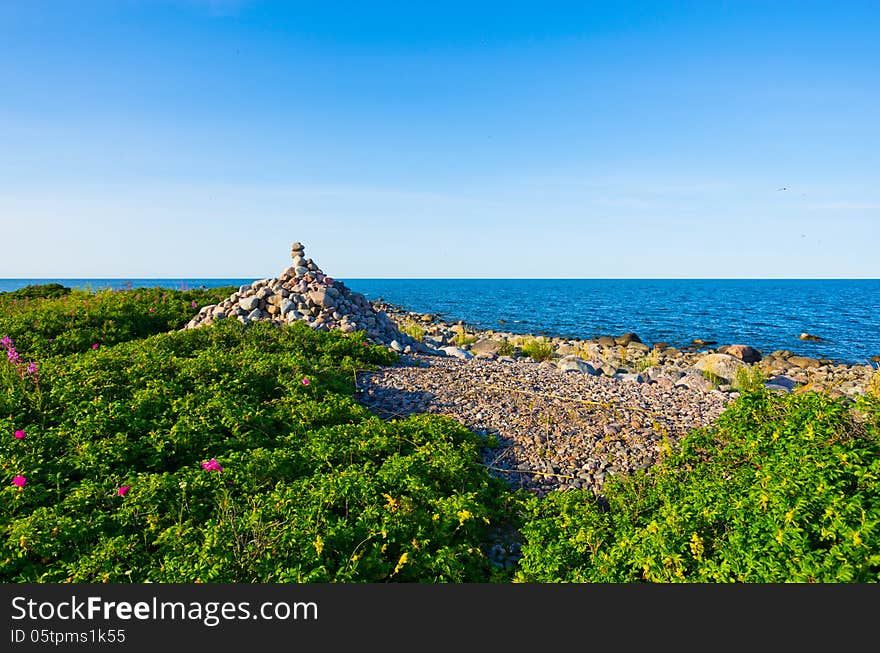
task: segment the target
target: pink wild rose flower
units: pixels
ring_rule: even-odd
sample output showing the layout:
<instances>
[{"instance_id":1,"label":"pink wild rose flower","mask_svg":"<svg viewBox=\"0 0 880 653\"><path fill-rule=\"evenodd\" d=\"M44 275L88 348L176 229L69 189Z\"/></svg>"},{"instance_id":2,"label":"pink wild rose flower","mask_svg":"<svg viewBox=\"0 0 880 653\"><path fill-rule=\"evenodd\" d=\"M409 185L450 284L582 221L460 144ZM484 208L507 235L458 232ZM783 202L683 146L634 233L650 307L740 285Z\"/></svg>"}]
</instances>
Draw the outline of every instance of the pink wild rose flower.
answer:
<instances>
[{"instance_id":1,"label":"pink wild rose flower","mask_svg":"<svg viewBox=\"0 0 880 653\"><path fill-rule=\"evenodd\" d=\"M12 482L16 487L23 488L26 484L26 477L22 475L17 475L13 477Z\"/></svg>"},{"instance_id":2,"label":"pink wild rose flower","mask_svg":"<svg viewBox=\"0 0 880 653\"><path fill-rule=\"evenodd\" d=\"M17 430L13 433L15 438L20 440L25 438L27 433L23 430Z\"/></svg>"},{"instance_id":3,"label":"pink wild rose flower","mask_svg":"<svg viewBox=\"0 0 880 653\"><path fill-rule=\"evenodd\" d=\"M209 461L201 463L202 468L209 471L215 471L222 472L223 468L216 459L213 458Z\"/></svg>"},{"instance_id":4,"label":"pink wild rose flower","mask_svg":"<svg viewBox=\"0 0 880 653\"><path fill-rule=\"evenodd\" d=\"M118 496L123 497L124 497L126 493L130 490L131 486L129 485L123 485L118 488L117 492Z\"/></svg>"}]
</instances>

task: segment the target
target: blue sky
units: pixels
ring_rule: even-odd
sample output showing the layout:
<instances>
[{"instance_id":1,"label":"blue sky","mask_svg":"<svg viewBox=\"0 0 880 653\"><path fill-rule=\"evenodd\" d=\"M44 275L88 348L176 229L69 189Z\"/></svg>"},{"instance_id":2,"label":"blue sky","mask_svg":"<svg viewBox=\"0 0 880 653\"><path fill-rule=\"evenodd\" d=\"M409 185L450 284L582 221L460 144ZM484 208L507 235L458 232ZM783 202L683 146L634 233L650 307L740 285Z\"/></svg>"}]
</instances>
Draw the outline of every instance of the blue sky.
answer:
<instances>
[{"instance_id":1,"label":"blue sky","mask_svg":"<svg viewBox=\"0 0 880 653\"><path fill-rule=\"evenodd\" d=\"M875 2L580 2L306 3L221 0L20 1L0 3L0 277L272 277L289 264L289 243L299 239L326 272L337 277L609 277L879 277L880 271L880 6Z\"/></svg>"}]
</instances>

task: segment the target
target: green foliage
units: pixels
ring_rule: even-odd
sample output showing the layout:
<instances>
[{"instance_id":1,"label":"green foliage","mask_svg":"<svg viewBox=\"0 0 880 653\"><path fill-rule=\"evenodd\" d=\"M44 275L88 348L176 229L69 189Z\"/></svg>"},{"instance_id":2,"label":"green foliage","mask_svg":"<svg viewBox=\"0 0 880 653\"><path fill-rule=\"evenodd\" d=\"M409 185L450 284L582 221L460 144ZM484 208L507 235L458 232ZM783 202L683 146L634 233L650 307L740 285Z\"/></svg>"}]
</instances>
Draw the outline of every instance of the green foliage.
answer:
<instances>
[{"instance_id":1,"label":"green foliage","mask_svg":"<svg viewBox=\"0 0 880 653\"><path fill-rule=\"evenodd\" d=\"M515 352L515 348L513 344L506 339L502 339L499 344L498 352L497 352L499 356L512 356Z\"/></svg>"},{"instance_id":2,"label":"green foliage","mask_svg":"<svg viewBox=\"0 0 880 653\"><path fill-rule=\"evenodd\" d=\"M396 354L365 342L362 334L314 331L301 322L283 327L230 320L193 330L178 330L203 305L215 303L229 292L147 289L24 298L0 294L0 337L9 336L21 361L0 357L0 582L505 582L510 572L493 568L485 554L498 532L520 531L523 557L513 580L532 582L877 582L880 570L880 380L856 403L812 392L783 395L765 391L758 371L736 378L741 395L712 427L693 431L650 470L607 480L602 501L581 490L552 493L542 499L510 492L480 464L480 448L491 445L450 419L428 415L384 423L352 399L357 371L394 363ZM540 361L552 356L552 344L543 338L525 341L523 351ZM223 471L203 468L213 458Z\"/></svg>"},{"instance_id":3,"label":"green foliage","mask_svg":"<svg viewBox=\"0 0 880 653\"><path fill-rule=\"evenodd\" d=\"M872 375L869 381L868 386L866 390L867 394L877 399L880 399L880 368L878 368Z\"/></svg>"},{"instance_id":4,"label":"green foliage","mask_svg":"<svg viewBox=\"0 0 880 653\"><path fill-rule=\"evenodd\" d=\"M167 290L160 288L134 289L117 291L106 289L94 293L76 289L63 296L20 300L11 293L0 295L0 336L12 337L19 354L30 359L85 352L95 344L102 347L182 328L198 311L198 307L216 303L229 296L235 289L229 287L203 290Z\"/></svg>"},{"instance_id":5,"label":"green foliage","mask_svg":"<svg viewBox=\"0 0 880 653\"><path fill-rule=\"evenodd\" d=\"M422 343L426 333L425 329L418 323L409 317L399 328L400 331L405 334Z\"/></svg>"},{"instance_id":6,"label":"green foliage","mask_svg":"<svg viewBox=\"0 0 880 653\"><path fill-rule=\"evenodd\" d=\"M463 331L458 331L453 339L454 345L461 347L467 345L473 344L478 340L477 336L470 335Z\"/></svg>"},{"instance_id":7,"label":"green foliage","mask_svg":"<svg viewBox=\"0 0 880 653\"><path fill-rule=\"evenodd\" d=\"M502 520L503 487L479 463L480 439L450 419L430 416L384 423L353 401L353 380L357 370L394 363L396 356L385 348L366 344L362 335L315 331L300 323L278 328L263 322L244 326L232 319L213 326L137 338L144 324L132 318L114 331L115 345L40 359L40 399L32 386L9 388L0 397L0 575L2 582L284 582L475 581L490 578L490 566L483 552L488 531ZM59 304L74 313L84 343L98 339L101 320L88 329L88 317L108 314L118 301L136 307L139 299L76 296L91 309ZM3 324L18 340L26 340L16 326L29 316L21 311ZM46 305L32 304L29 310L51 323ZM23 489L11 482L18 474L27 478ZM202 468L214 458L223 471ZM30 351L48 351L34 338ZM165 311L165 322L181 311L177 308Z\"/></svg>"},{"instance_id":8,"label":"green foliage","mask_svg":"<svg viewBox=\"0 0 880 653\"><path fill-rule=\"evenodd\" d=\"M708 370L704 370L700 372L702 376L711 383L716 386L726 383L725 379Z\"/></svg>"},{"instance_id":9,"label":"green foliage","mask_svg":"<svg viewBox=\"0 0 880 653\"><path fill-rule=\"evenodd\" d=\"M537 362L548 360L553 357L554 349L552 342L545 338L541 337L526 338L523 342L522 347L522 352Z\"/></svg>"},{"instance_id":10,"label":"green foliage","mask_svg":"<svg viewBox=\"0 0 880 653\"><path fill-rule=\"evenodd\" d=\"M14 291L4 292L0 292L0 297L5 297L18 300L25 299L56 298L65 296L71 293L71 289L55 282L47 284L29 285Z\"/></svg>"},{"instance_id":11,"label":"green foliage","mask_svg":"<svg viewBox=\"0 0 880 653\"><path fill-rule=\"evenodd\" d=\"M606 502L598 505L593 495L579 490L552 494L545 500L530 499L525 510L523 557L517 579L526 582L878 582L880 572L880 402L866 397L855 410L846 403L821 394L779 395L764 391L744 393L720 418L712 428L697 430L682 440L681 446L650 471L611 479L604 487Z\"/></svg>"},{"instance_id":12,"label":"green foliage","mask_svg":"<svg viewBox=\"0 0 880 653\"><path fill-rule=\"evenodd\" d=\"M735 372L735 376L732 385L733 389L743 392L757 392L763 389L767 379L765 372L760 368L756 366L744 366L738 368Z\"/></svg>"}]
</instances>

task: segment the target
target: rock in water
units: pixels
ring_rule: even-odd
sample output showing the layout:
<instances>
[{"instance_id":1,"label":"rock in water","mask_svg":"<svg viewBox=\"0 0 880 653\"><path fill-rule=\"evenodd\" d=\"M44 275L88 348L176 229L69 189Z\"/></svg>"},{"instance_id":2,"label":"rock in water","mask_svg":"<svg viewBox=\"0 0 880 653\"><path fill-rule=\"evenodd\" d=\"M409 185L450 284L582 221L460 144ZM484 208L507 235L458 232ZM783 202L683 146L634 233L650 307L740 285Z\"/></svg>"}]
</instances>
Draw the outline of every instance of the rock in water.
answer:
<instances>
[{"instance_id":1,"label":"rock in water","mask_svg":"<svg viewBox=\"0 0 880 653\"><path fill-rule=\"evenodd\" d=\"M400 332L394 322L382 311L377 311L363 295L351 291L341 282L326 276L311 259L305 259L303 243L295 242L291 248L291 255L296 263L292 270L288 267L278 278L257 280L250 284L241 286L236 293L208 310L204 309L183 328L188 329L210 324L218 320L229 318L237 319L245 323L252 321L268 321L278 325L291 323L298 320L306 322L314 328L337 329L350 333L359 330L364 331L369 341L390 347L394 341L398 351L405 350L427 352L427 346Z\"/></svg>"}]
</instances>

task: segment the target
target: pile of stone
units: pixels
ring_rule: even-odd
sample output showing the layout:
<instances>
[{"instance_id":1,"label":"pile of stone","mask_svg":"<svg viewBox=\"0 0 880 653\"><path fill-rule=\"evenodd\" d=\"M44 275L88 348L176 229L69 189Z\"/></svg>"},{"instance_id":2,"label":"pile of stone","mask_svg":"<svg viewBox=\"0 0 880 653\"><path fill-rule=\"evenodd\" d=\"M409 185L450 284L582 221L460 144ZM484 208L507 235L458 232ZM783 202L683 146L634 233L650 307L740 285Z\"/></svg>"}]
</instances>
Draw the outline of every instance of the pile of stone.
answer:
<instances>
[{"instance_id":1,"label":"pile of stone","mask_svg":"<svg viewBox=\"0 0 880 653\"><path fill-rule=\"evenodd\" d=\"M306 258L303 244L295 242L291 249L293 264L277 278L258 280L242 286L228 298L215 305L204 306L185 328L195 328L226 319L235 319L245 324L254 321L269 321L279 325L302 321L317 330L339 329L347 334L363 330L370 341L404 353L427 352L426 346L399 331L396 325L383 310L376 310L363 294L352 291L341 282L324 274L311 258Z\"/></svg>"}]
</instances>

